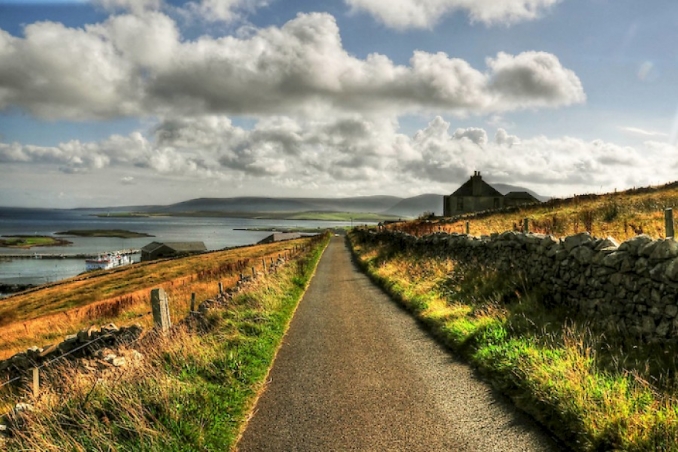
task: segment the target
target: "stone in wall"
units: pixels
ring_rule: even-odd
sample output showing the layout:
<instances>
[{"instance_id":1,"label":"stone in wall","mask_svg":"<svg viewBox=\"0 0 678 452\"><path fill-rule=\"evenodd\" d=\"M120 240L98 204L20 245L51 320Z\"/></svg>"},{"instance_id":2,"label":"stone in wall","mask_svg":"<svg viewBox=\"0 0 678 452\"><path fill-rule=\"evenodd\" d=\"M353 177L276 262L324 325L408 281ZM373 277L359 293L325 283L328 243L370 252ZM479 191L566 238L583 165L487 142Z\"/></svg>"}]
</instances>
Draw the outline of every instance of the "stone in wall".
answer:
<instances>
[{"instance_id":1,"label":"stone in wall","mask_svg":"<svg viewBox=\"0 0 678 452\"><path fill-rule=\"evenodd\" d=\"M79 358L98 349L120 343L129 343L137 339L143 331L142 326L134 325L119 328L112 323L99 328L93 326L66 337L62 342L41 347L33 346L23 352L17 353L8 359L0 361L0 375L6 374L10 377L34 367L40 366L46 362L70 353L73 358ZM82 346L92 342L86 346Z\"/></svg>"}]
</instances>

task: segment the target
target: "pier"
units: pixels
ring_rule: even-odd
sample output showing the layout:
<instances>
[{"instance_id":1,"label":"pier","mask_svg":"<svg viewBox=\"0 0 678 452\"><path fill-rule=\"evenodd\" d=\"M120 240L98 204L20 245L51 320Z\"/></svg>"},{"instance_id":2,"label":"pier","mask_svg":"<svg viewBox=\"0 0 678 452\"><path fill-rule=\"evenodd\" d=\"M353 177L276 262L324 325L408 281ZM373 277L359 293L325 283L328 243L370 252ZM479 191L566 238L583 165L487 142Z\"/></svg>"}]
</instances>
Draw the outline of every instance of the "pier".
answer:
<instances>
[{"instance_id":1,"label":"pier","mask_svg":"<svg viewBox=\"0 0 678 452\"><path fill-rule=\"evenodd\" d=\"M101 255L109 254L115 254L128 255L141 253L139 249L127 249L123 250L113 251L108 252L96 253L36 253L8 254L0 253L0 260L27 259L94 259Z\"/></svg>"}]
</instances>

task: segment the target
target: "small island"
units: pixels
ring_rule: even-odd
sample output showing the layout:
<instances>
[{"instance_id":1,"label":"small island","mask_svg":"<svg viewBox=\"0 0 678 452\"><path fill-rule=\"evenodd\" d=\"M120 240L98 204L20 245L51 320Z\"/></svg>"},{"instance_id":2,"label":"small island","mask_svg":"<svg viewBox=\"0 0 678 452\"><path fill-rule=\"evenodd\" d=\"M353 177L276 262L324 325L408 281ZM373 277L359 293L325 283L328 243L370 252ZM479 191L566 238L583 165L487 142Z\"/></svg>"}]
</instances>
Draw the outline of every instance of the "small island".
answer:
<instances>
[{"instance_id":1,"label":"small island","mask_svg":"<svg viewBox=\"0 0 678 452\"><path fill-rule=\"evenodd\" d=\"M82 237L90 237L123 238L121 239L133 238L154 237L153 235L125 230L119 229L93 229L89 230L71 230L55 233L58 235L64 235Z\"/></svg>"},{"instance_id":2,"label":"small island","mask_svg":"<svg viewBox=\"0 0 678 452\"><path fill-rule=\"evenodd\" d=\"M146 217L150 217L151 215L150 213L138 212L108 212L106 213L102 213L92 214L91 216L102 218L112 217L113 218L127 218Z\"/></svg>"},{"instance_id":3,"label":"small island","mask_svg":"<svg viewBox=\"0 0 678 452\"><path fill-rule=\"evenodd\" d=\"M16 235L12 236L2 236L0 239L0 247L9 248L28 249L34 247L41 247L64 246L70 245L73 243L64 239L50 236L30 235Z\"/></svg>"}]
</instances>

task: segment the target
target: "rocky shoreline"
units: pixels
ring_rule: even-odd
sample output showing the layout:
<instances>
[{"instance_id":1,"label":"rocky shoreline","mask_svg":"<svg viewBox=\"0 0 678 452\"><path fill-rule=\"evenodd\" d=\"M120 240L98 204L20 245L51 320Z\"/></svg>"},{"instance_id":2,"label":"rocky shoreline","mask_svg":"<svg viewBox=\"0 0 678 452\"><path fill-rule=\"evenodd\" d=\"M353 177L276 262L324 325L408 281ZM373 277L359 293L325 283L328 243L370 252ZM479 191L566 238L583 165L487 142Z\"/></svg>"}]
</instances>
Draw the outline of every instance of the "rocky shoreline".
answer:
<instances>
[{"instance_id":1,"label":"rocky shoreline","mask_svg":"<svg viewBox=\"0 0 678 452\"><path fill-rule=\"evenodd\" d=\"M37 286L30 284L12 284L0 283L0 296L12 294L22 292L26 290L30 289Z\"/></svg>"}]
</instances>

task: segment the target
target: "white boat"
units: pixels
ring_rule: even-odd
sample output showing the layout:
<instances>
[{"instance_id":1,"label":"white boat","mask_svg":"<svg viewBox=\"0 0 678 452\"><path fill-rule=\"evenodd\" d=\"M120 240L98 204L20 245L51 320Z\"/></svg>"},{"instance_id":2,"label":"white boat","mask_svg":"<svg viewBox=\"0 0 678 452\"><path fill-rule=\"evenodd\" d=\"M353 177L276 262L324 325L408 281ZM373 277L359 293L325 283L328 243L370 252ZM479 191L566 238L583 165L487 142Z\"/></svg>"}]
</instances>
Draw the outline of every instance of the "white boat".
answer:
<instances>
[{"instance_id":1,"label":"white boat","mask_svg":"<svg viewBox=\"0 0 678 452\"><path fill-rule=\"evenodd\" d=\"M106 253L98 255L96 259L87 259L85 262L87 271L96 270L104 270L130 264L132 263L130 256L116 252L117 253Z\"/></svg>"}]
</instances>

